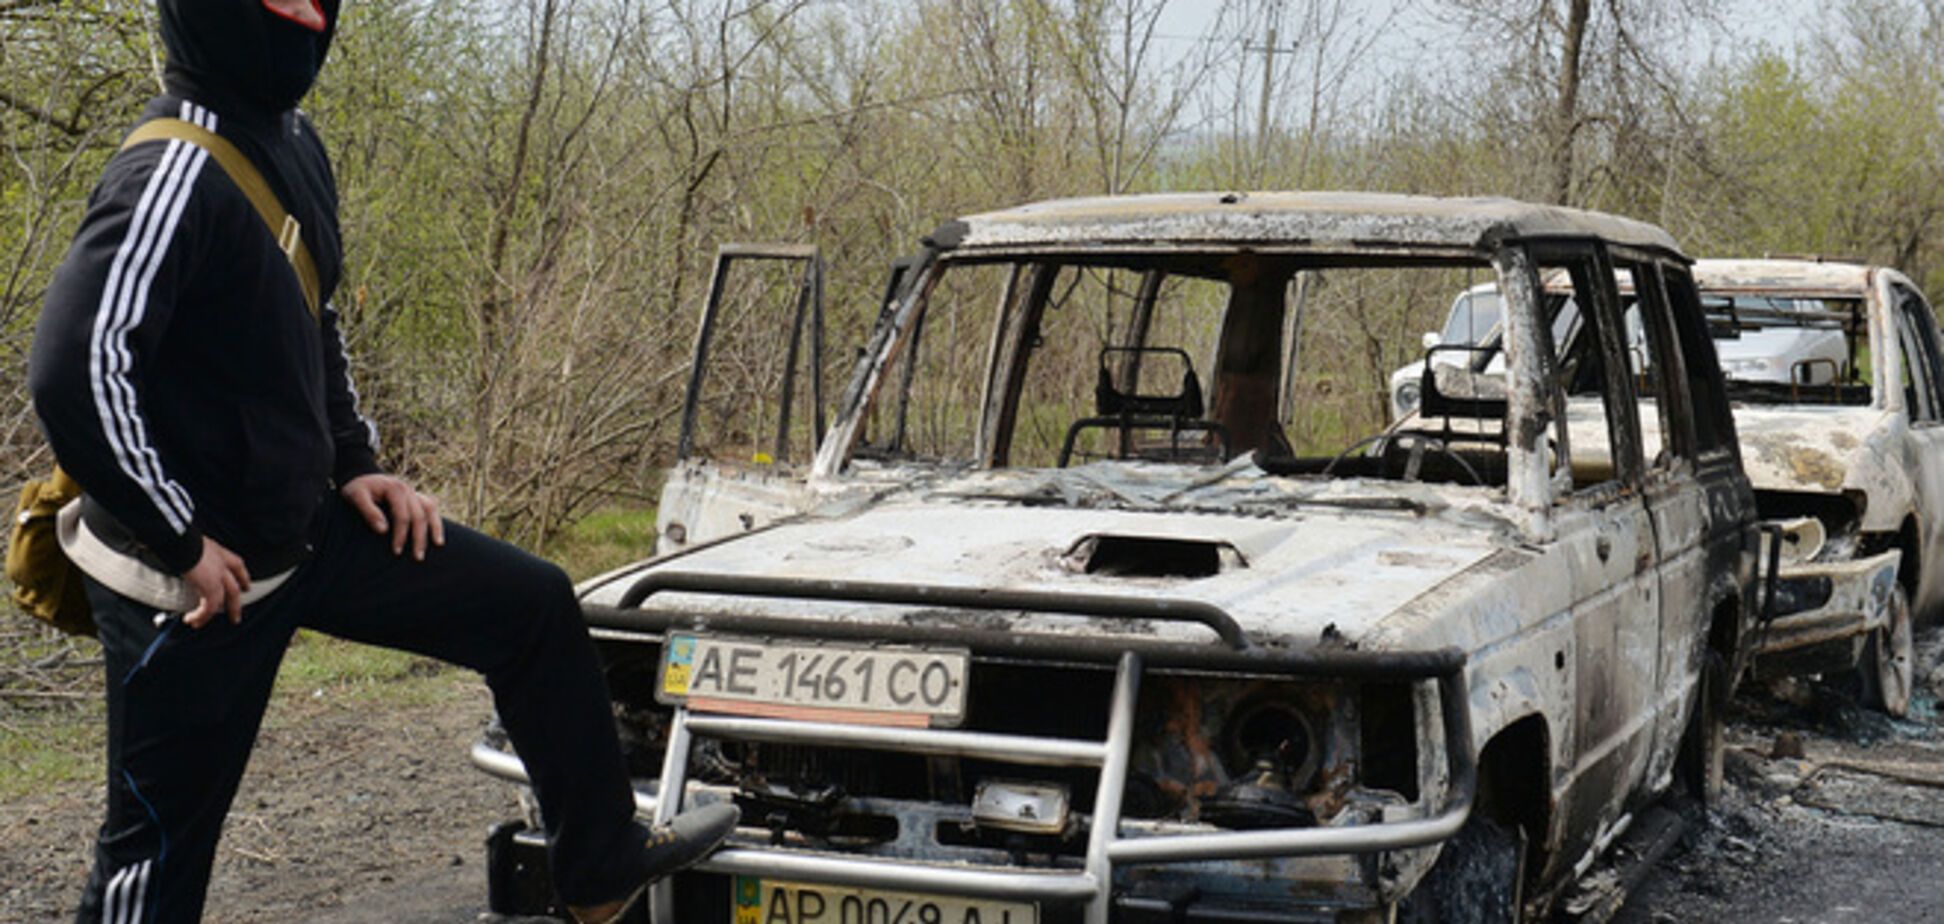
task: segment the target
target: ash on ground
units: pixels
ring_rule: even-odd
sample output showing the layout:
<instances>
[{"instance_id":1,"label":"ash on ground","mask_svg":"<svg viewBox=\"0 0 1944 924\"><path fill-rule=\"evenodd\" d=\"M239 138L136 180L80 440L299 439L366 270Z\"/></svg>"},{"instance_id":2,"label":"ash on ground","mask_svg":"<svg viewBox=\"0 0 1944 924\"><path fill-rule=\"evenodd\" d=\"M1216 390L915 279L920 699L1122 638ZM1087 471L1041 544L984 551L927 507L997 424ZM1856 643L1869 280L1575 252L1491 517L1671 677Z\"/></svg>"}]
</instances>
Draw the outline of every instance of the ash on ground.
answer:
<instances>
[{"instance_id":1,"label":"ash on ground","mask_svg":"<svg viewBox=\"0 0 1944 924\"><path fill-rule=\"evenodd\" d=\"M1683 841L1634 892L1614 920L1626 924L1668 924L1691 921L1718 924L1833 924L1837 922L1944 921L1944 736L1937 713L1944 690L1944 628L1933 627L1918 633L1918 682L1907 719L1894 719L1860 706L1844 677L1751 684L1733 702L1727 738L1727 785L1723 804L1709 814L1690 804L1680 807L1689 822Z\"/></svg>"}]
</instances>

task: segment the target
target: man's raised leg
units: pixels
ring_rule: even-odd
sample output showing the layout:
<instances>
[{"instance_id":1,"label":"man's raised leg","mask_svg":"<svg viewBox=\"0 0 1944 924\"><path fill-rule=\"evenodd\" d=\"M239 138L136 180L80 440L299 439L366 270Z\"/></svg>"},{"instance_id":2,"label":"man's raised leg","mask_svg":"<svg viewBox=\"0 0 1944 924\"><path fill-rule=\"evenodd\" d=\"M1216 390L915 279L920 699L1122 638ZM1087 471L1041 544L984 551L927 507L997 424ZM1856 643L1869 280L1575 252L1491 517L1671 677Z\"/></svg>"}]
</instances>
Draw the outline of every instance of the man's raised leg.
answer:
<instances>
[{"instance_id":1,"label":"man's raised leg","mask_svg":"<svg viewBox=\"0 0 1944 924\"><path fill-rule=\"evenodd\" d=\"M556 889L569 906L597 906L633 893L645 880L701 858L734 828L733 810L710 812L699 831L691 818L672 844L652 845L655 836L634 820L633 793L615 729L605 680L567 577L559 568L515 547L454 524L447 524L445 545L428 550L423 562L392 553L389 540L373 532L343 504L326 503L314 541L316 557L289 589L305 597L312 627L348 639L412 651L480 671L492 691L499 716L533 783L547 830Z\"/></svg>"}]
</instances>

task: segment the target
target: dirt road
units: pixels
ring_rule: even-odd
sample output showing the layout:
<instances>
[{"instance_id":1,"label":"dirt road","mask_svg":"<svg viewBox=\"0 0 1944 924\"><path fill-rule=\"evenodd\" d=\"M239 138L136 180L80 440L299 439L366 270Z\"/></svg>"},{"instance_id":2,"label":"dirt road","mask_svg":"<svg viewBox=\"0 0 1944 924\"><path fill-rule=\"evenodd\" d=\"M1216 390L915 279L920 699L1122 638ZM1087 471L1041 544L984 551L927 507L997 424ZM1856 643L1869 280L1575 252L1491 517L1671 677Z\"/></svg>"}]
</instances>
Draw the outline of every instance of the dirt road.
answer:
<instances>
[{"instance_id":1,"label":"dirt road","mask_svg":"<svg viewBox=\"0 0 1944 924\"><path fill-rule=\"evenodd\" d=\"M485 693L469 676L453 673L419 680L432 691L397 702L328 693L281 698L273 710L228 827L212 886L207 921L245 923L299 920L329 924L468 924L493 919L484 914L483 841L489 825L513 814L512 792L471 769L464 754L489 712ZM1725 809L1691 828L1687 846L1656 868L1615 919L1626 924L1737 924L1944 921L1944 748L1933 690L1924 689L1913 721L1896 723L1856 710L1833 689L1811 687L1798 704L1744 698L1731 733L1731 786ZM0 806L0 922L65 921L86 868L91 831L98 822L98 786L77 783ZM1800 739L1803 757L1769 757L1788 733ZM1925 646L1928 671L1944 639L1932 632Z\"/></svg>"}]
</instances>

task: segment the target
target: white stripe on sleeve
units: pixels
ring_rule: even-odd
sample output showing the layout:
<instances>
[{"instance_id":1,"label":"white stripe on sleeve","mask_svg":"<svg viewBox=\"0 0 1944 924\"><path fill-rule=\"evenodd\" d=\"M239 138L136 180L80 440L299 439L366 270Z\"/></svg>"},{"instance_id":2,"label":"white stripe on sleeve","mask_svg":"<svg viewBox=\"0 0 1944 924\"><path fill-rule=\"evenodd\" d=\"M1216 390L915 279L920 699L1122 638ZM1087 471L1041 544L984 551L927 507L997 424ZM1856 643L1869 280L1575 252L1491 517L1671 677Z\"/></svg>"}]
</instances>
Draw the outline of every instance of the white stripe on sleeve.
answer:
<instances>
[{"instance_id":1,"label":"white stripe on sleeve","mask_svg":"<svg viewBox=\"0 0 1944 924\"><path fill-rule=\"evenodd\" d=\"M140 322L148 301L148 292L207 154L200 149L172 140L138 201L131 224L112 261L98 309L91 341L90 381L98 415L121 470L141 488L178 534L187 531L194 512L186 491L164 475L138 411L133 384L127 378L133 360L127 349L127 333Z\"/></svg>"}]
</instances>

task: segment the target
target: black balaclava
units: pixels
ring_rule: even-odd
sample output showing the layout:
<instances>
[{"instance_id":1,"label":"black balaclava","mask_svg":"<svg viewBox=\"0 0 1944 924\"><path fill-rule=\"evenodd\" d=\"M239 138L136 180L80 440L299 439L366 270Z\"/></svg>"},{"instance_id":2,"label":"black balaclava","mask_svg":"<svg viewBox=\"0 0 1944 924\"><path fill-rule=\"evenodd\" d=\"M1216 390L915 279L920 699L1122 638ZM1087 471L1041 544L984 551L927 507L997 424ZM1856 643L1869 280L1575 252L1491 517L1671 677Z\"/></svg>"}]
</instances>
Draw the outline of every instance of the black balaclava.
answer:
<instances>
[{"instance_id":1,"label":"black balaclava","mask_svg":"<svg viewBox=\"0 0 1944 924\"><path fill-rule=\"evenodd\" d=\"M240 106L250 109L237 115L275 114L294 108L314 82L327 53L337 22L340 0L322 0L326 29L319 34L273 13L259 0L159 0L161 34L168 53L165 81L171 91L209 104L220 112Z\"/></svg>"}]
</instances>

